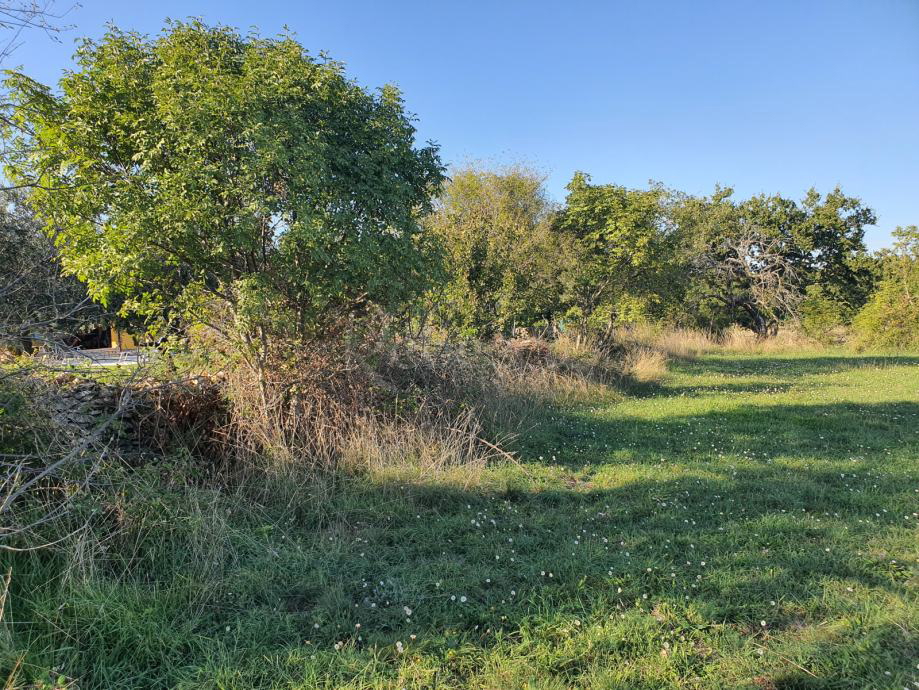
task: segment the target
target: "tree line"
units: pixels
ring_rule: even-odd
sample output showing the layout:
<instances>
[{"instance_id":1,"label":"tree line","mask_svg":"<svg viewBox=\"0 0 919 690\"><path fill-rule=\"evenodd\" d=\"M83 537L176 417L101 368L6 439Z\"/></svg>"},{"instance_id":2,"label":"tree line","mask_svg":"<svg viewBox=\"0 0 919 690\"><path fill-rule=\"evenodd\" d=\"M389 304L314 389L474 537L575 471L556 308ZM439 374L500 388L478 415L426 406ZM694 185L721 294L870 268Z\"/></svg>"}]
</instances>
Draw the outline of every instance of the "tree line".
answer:
<instances>
[{"instance_id":1,"label":"tree line","mask_svg":"<svg viewBox=\"0 0 919 690\"><path fill-rule=\"evenodd\" d=\"M524 329L551 335L567 328L608 338L617 328L647 321L719 331L737 323L766 338L788 321L820 335L853 323L871 344L915 345L919 329L917 229L898 229L896 248L870 255L864 243L865 227L877 221L873 210L838 188L823 194L811 189L799 201L774 194L737 199L731 188L716 188L710 196L692 196L653 183L643 190L593 182L585 172L574 173L562 204L552 202L539 173L525 167L445 169L436 144L416 145L414 125L395 86L368 91L347 77L342 65L324 55L312 56L292 36L265 38L194 21L170 23L154 38L112 27L100 40L83 40L76 53L76 66L52 89L19 72L7 72L3 124L6 175L25 196L8 197L3 233L22 231L21 209L26 207L55 245L54 261L66 278L79 280L91 300L152 329L206 326L231 338L257 360L272 341L320 340L381 311L416 327L433 326L456 338L487 338Z\"/></svg>"},{"instance_id":2,"label":"tree line","mask_svg":"<svg viewBox=\"0 0 919 690\"><path fill-rule=\"evenodd\" d=\"M718 331L737 323L763 337L773 334L782 322L804 319L812 325L819 311L822 327L848 324L868 302L889 260L887 253L869 255L864 244L864 228L877 220L871 208L837 188L824 195L812 189L799 201L776 194L737 200L731 188L717 188L709 197L692 196L657 185L638 190L612 184L593 184L586 173L574 173L563 205L551 204L538 172L518 167L497 171L469 168L453 173L428 224L446 248L449 281L441 319L465 334L483 336L512 332L516 327L554 329L562 322L604 335L621 326L647 321Z\"/></svg>"}]
</instances>

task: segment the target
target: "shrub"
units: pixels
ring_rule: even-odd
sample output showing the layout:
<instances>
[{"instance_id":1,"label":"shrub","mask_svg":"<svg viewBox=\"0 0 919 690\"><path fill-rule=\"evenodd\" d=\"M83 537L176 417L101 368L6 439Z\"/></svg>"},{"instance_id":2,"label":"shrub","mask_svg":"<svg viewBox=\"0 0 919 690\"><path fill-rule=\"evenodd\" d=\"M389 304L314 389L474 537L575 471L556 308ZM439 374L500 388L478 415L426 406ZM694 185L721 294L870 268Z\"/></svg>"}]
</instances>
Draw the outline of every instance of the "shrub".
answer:
<instances>
[{"instance_id":1,"label":"shrub","mask_svg":"<svg viewBox=\"0 0 919 690\"><path fill-rule=\"evenodd\" d=\"M821 286L814 284L807 287L806 296L799 308L800 322L803 332L809 337L822 343L827 344L834 341L840 330L849 319L845 306L827 297Z\"/></svg>"},{"instance_id":2,"label":"shrub","mask_svg":"<svg viewBox=\"0 0 919 690\"><path fill-rule=\"evenodd\" d=\"M855 317L853 325L856 335L856 344L861 347L919 348L919 230L914 225L907 228L897 228L893 235L898 239L893 252L884 259L884 275L876 291L864 308Z\"/></svg>"}]
</instances>

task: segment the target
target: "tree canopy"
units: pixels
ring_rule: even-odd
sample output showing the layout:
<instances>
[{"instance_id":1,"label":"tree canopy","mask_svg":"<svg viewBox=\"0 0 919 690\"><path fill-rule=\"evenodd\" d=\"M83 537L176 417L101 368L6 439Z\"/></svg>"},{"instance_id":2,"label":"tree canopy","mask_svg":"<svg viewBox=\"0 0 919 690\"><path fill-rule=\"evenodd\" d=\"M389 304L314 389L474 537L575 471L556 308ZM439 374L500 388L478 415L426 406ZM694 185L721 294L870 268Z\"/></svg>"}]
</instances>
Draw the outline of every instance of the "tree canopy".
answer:
<instances>
[{"instance_id":1,"label":"tree canopy","mask_svg":"<svg viewBox=\"0 0 919 690\"><path fill-rule=\"evenodd\" d=\"M483 337L512 330L516 326L530 326L541 319L546 320L557 312L560 289L559 260L565 256L548 226L553 209L543 186L543 178L536 172L521 166L496 171L480 170L469 167L454 171L428 223L444 251L448 278L436 303L443 323L461 333Z\"/></svg>"},{"instance_id":2,"label":"tree canopy","mask_svg":"<svg viewBox=\"0 0 919 690\"><path fill-rule=\"evenodd\" d=\"M645 319L656 313L673 285L667 274L675 265L674 240L665 207L666 191L659 187L641 191L614 185L593 185L588 175L578 172L567 186L568 193L564 207L555 218L554 229L569 239L575 258L566 272L565 281L569 316L582 323L606 330L617 324L626 324Z\"/></svg>"},{"instance_id":3,"label":"tree canopy","mask_svg":"<svg viewBox=\"0 0 919 690\"><path fill-rule=\"evenodd\" d=\"M63 270L85 281L92 296L105 304L120 294L125 311L213 323L215 313L228 311L247 338L272 326L297 337L308 337L330 320L374 304L394 310L424 290L426 253L419 219L442 181L443 172L435 145L415 148L415 131L398 91L389 85L372 94L346 78L341 65L322 56L314 59L292 37L262 38L196 22L173 22L156 38L112 28L98 41L84 40L76 54L77 68L62 78L57 93L19 73L7 77L14 101L12 135L29 139L8 170L17 182L31 187L30 202L57 238Z\"/></svg>"},{"instance_id":4,"label":"tree canopy","mask_svg":"<svg viewBox=\"0 0 919 690\"><path fill-rule=\"evenodd\" d=\"M799 201L772 194L737 201L731 188L718 188L708 197L689 196L653 183L646 189L631 189L613 184L594 184L586 173L574 174L563 206L551 204L539 173L522 167L492 170L468 167L454 172L429 222L446 256L447 283L439 293L440 323L467 335L486 337L520 326L534 327L564 323L606 338L618 327L641 322L663 322L719 330L736 323L764 336L775 331L780 323L806 314L810 331L849 322L871 293L876 271L863 243L864 227L876 220L872 210L837 188L824 196L812 189Z\"/></svg>"},{"instance_id":5,"label":"tree canopy","mask_svg":"<svg viewBox=\"0 0 919 690\"><path fill-rule=\"evenodd\" d=\"M857 198L846 196L838 187L824 197L812 188L800 203L778 195L761 195L735 202L731 188L719 188L709 197L680 197L672 207L673 221L679 229L683 251L692 269L687 278L687 304L692 305L700 319L717 328L735 320L761 334L782 319L797 316L797 308L808 289L815 290L849 318L863 305L871 288L871 272L865 262L864 227L875 221L874 213Z\"/></svg>"}]
</instances>

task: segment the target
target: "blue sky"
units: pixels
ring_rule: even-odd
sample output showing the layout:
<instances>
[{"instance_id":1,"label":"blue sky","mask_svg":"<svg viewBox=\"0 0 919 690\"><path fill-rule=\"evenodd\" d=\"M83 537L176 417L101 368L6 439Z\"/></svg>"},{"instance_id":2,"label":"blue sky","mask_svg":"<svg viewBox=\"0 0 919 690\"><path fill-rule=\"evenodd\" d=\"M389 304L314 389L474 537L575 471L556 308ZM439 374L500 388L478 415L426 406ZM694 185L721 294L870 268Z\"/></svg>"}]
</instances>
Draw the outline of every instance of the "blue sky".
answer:
<instances>
[{"instance_id":1,"label":"blue sky","mask_svg":"<svg viewBox=\"0 0 919 690\"><path fill-rule=\"evenodd\" d=\"M565 185L575 170L590 172L594 180L641 187L652 179L691 193L709 193L716 183L734 186L740 196L777 192L798 198L812 185L825 192L838 184L876 209L880 222L866 234L871 249L890 244L889 231L897 225L919 224L919 0L700 0L579 2L503 1L496 2L300 1L134 0L86 0L66 17L75 26L57 45L38 34L29 35L10 61L44 82L53 82L70 63L75 37L100 35L106 21L148 33L158 32L164 19L194 16L272 35L287 25L311 52L325 51L347 64L349 74L367 87L396 82L418 120L419 138L438 141L446 163L524 161L546 172L551 195L562 201Z\"/></svg>"}]
</instances>

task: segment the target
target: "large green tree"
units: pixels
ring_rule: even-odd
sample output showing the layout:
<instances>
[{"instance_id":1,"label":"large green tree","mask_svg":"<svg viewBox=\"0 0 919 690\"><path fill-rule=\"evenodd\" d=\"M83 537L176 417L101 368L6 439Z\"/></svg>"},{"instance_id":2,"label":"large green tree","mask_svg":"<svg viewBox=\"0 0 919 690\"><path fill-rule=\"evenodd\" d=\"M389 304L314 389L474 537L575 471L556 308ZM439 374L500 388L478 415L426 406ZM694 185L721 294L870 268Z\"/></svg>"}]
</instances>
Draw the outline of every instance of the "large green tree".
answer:
<instances>
[{"instance_id":1,"label":"large green tree","mask_svg":"<svg viewBox=\"0 0 919 690\"><path fill-rule=\"evenodd\" d=\"M875 213L858 199L847 195L838 187L824 196L811 188L799 203L778 195L754 197L740 204L741 213L745 219L761 228L767 235L784 243L787 247L786 256L801 274L804 285L816 285L831 299L853 312L864 304L871 289L871 277L860 261L865 254L864 235L865 226L876 222Z\"/></svg>"},{"instance_id":2,"label":"large green tree","mask_svg":"<svg viewBox=\"0 0 919 690\"><path fill-rule=\"evenodd\" d=\"M50 228L55 228L63 270L85 281L92 296L104 303L121 294L125 311L148 315L170 315L233 330L254 347L272 335L301 338L319 335L327 325L374 304L394 310L424 290L426 250L420 220L444 174L434 145L415 148L414 129L397 90L389 85L372 94L345 77L341 64L309 55L294 38L243 36L231 28L175 22L154 38L113 28L98 41L84 40L76 53L76 69L64 75L56 92L18 73L7 77L15 105L10 133L25 132L26 144L8 170L18 183L32 187L30 202Z\"/></svg>"}]
</instances>

